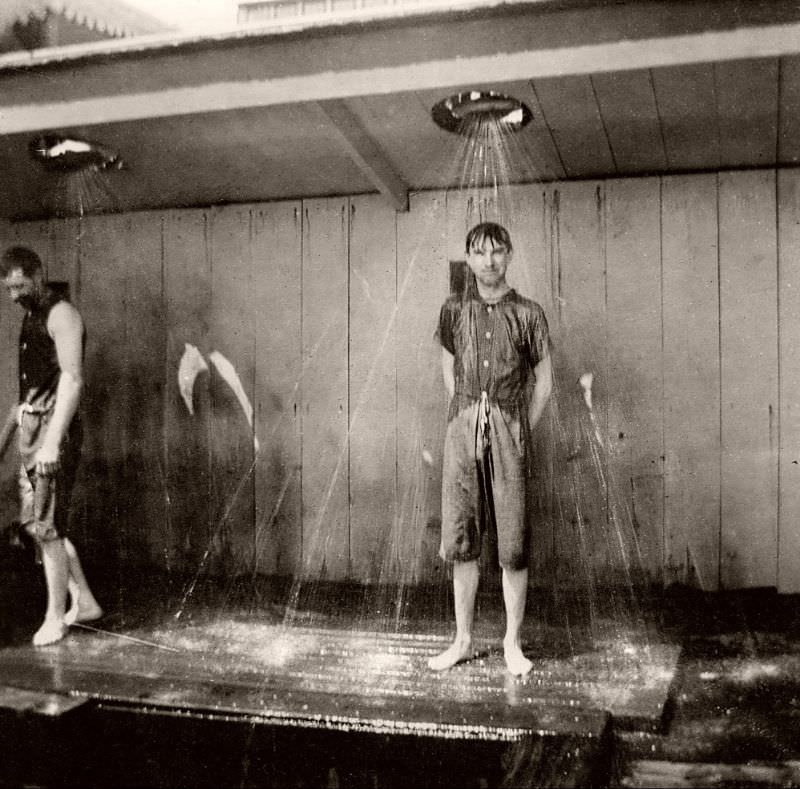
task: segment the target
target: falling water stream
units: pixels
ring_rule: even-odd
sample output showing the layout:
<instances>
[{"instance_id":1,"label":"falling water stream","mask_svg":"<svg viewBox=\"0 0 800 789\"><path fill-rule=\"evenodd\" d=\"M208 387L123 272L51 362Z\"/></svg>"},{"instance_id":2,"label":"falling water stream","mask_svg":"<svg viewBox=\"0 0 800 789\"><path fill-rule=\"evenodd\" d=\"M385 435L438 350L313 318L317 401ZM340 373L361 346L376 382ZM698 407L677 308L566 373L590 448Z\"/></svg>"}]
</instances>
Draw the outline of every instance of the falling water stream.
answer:
<instances>
[{"instance_id":1,"label":"falling water stream","mask_svg":"<svg viewBox=\"0 0 800 789\"><path fill-rule=\"evenodd\" d=\"M571 344L581 339L556 334L554 395L538 429L538 443L534 474L538 501L532 516L542 519L534 533L549 535L548 556L534 564L548 569L544 582L531 572L533 586L550 585L548 613L531 605L528 618L551 616L554 623L567 629L566 639L579 651L590 641L626 638L631 626L643 623L635 585L642 579L642 564L625 489L613 476L613 450L605 434L592 390L599 377L593 369L579 370L580 381L568 361ZM398 489L395 515L374 527L383 532L375 571L362 591L350 627L399 633L413 626L412 594L425 575L438 560L424 554L438 550L426 504L439 496L431 487L441 456L446 415L443 396L440 424L432 428L417 407L411 434L404 437L405 455L397 457L412 482ZM358 399L350 405L348 432L330 460L331 472L315 510L317 516L304 529L302 561L282 606L285 627L329 623L331 584L325 580L325 559L332 551L331 504L336 486L348 472L348 447L351 438L359 433L378 372L394 351L392 339L404 310L418 295L418 272L431 263L426 257L434 239L442 235L439 217L428 214L410 263L398 280L396 303L382 326L376 327L374 357ZM531 157L497 112L476 112L464 117L450 166L457 188L449 191L447 201L460 201L465 207L459 242L476 222L491 220L509 226L512 236L529 219L521 214L511 187L522 156ZM418 327L416 370L420 376L416 395L443 390L434 337L436 313ZM255 546L266 544L287 490L296 482L296 470L287 468L276 498L257 520ZM450 582L441 564L434 584L426 593L427 613L444 622L451 616ZM551 306L550 294L538 293L522 248L509 271L509 280L523 294ZM197 582L204 576L214 540L213 536L193 576L185 586L174 619L179 620L191 607ZM571 558L564 575L557 577L559 544L569 548ZM254 470L251 464L231 497L243 496ZM236 501L230 500L216 528L221 529ZM258 437L262 446L268 446L279 426L274 424L271 435ZM318 347L332 329L334 318L316 341ZM232 577L221 600L228 601L235 581ZM315 357L313 348L303 362L307 366ZM301 390L304 371L294 385ZM552 329L556 315L549 314Z\"/></svg>"},{"instance_id":2,"label":"falling water stream","mask_svg":"<svg viewBox=\"0 0 800 789\"><path fill-rule=\"evenodd\" d=\"M298 657L311 654L343 661L342 645L323 636L328 627L350 632L350 650L370 657L348 681L348 691L379 685L399 693L414 692L408 674L416 649L411 639L420 627L432 627L434 636L446 638L452 626L451 582L446 568L436 557L439 530L428 509L440 494L435 488L444 438L446 406L434 334L437 312L415 327L413 368L418 376L414 401L402 404L410 413L397 464L408 482L398 485L394 515L373 526L382 533L373 576L345 601L347 617L335 615L338 601L327 599L335 585L326 580L325 558L331 551L330 509L335 488L347 473L349 440L364 429L364 418L381 368L394 361L394 341L401 317L419 295L420 272L432 264L427 256L443 233L439 214L428 213L413 254L397 282L396 303L382 325L375 327L374 356L359 397L350 406L348 431L329 464L332 469L313 522L304 527L302 561L282 600L272 600L268 611L259 612L256 600L243 619L231 614L228 606L248 567L224 580L206 631L236 666L254 662L264 673L264 683L275 682L275 673L293 665L290 679L300 686L325 680L298 665ZM537 433L532 485L536 494L530 517L537 519L532 547L531 598L528 608L524 648L535 663L538 656L576 658L587 651L627 654L641 668L648 656L647 628L638 592L643 573L627 486L614 477L614 450L604 425L604 403L596 390L609 391L597 368L575 369L575 349L582 339L560 331L551 294L537 292L537 278L526 261L524 243L515 244L515 257L508 281L523 294L543 304L554 335L554 392ZM531 169L530 154L496 111L466 114L454 142L450 182L459 184L447 193L447 201L463 205L463 225L457 228L461 250L468 229L480 221L495 221L508 227L512 235L533 219L522 214L513 187L516 172ZM204 650L210 642L194 639L185 628L195 612L208 611L208 601L196 593L210 572L209 560L228 517L252 481L257 455L232 491L202 555L182 590L168 623L158 630L154 642L171 650ZM107 173L95 166L63 174L54 214L77 216L80 224L87 209L114 203ZM298 469L286 468L275 497L256 519L255 550L268 544L287 492L297 483ZM437 692L468 701L469 694L456 679L443 679ZM490 573L480 581L486 596L500 599L499 577ZM431 402L422 402L429 392L441 392L441 411L435 427L430 419ZM476 623L479 637L498 638L499 622ZM281 426L276 421L269 435L258 435L261 448L270 446ZM304 368L293 388L301 391L314 347L304 357ZM317 349L334 328L333 318L317 339ZM413 608L424 600L425 617ZM553 638L564 645L561 653L552 646ZM560 549L570 556L561 563Z\"/></svg>"}]
</instances>

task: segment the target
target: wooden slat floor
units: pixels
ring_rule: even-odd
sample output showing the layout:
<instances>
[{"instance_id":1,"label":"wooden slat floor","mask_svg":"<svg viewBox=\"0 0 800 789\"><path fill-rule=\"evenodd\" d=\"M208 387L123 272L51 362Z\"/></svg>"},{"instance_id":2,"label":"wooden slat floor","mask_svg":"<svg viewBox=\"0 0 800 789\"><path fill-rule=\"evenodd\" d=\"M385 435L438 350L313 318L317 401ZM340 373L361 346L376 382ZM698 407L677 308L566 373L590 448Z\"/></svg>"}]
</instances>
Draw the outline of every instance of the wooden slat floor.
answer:
<instances>
[{"instance_id":1,"label":"wooden slat floor","mask_svg":"<svg viewBox=\"0 0 800 789\"><path fill-rule=\"evenodd\" d=\"M496 583L477 600L476 659L439 675L428 670L427 658L444 648L454 632L449 588L375 590L336 584L314 584L309 588L246 579L234 584L137 578L123 587L95 589L109 613L100 621L72 629L61 643L36 650L29 641L39 621L41 582L33 567L28 574L11 574L0 594L0 789L6 786L222 786L444 787L606 785L611 768L611 731L661 732L681 642L657 626L657 611L645 604L620 613L620 596L597 597L600 616L590 617L584 600L532 593L523 635L524 649L535 665L530 675L520 680L506 673L500 649L505 619ZM44 739L49 743L46 759L34 744Z\"/></svg>"},{"instance_id":2,"label":"wooden slat floor","mask_svg":"<svg viewBox=\"0 0 800 789\"><path fill-rule=\"evenodd\" d=\"M478 658L442 673L430 672L425 661L448 645L447 623L436 623L424 632L385 632L348 627L340 620L333 625L284 624L258 615L219 611L181 619L163 617L131 627L100 623L73 628L63 642L41 649L18 643L0 649L0 675L9 687L207 715L238 716L277 725L511 742L532 734L599 737L610 715L631 728L655 729L659 725L677 661L679 644L648 641L647 634L612 622L596 623L602 638L574 653L567 646L567 633L542 627L527 632L526 649L535 666L526 678L515 678L506 672L498 642L489 631L477 642Z\"/></svg>"}]
</instances>

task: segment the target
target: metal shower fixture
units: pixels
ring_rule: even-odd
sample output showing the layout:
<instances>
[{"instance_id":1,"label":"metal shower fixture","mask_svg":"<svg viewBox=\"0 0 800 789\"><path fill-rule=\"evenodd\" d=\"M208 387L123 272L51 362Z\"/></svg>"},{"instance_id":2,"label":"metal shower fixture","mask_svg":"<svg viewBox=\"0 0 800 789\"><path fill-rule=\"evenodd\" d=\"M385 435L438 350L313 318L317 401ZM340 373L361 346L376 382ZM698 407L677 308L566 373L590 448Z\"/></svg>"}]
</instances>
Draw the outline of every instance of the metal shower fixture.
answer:
<instances>
[{"instance_id":1,"label":"metal shower fixture","mask_svg":"<svg viewBox=\"0 0 800 789\"><path fill-rule=\"evenodd\" d=\"M475 90L455 94L439 102L431 110L433 121L444 130L463 135L473 134L477 123L488 121L496 123L502 131L516 132L529 123L532 118L532 112L525 104L515 98L493 91L479 91Z\"/></svg>"},{"instance_id":2,"label":"metal shower fixture","mask_svg":"<svg viewBox=\"0 0 800 789\"><path fill-rule=\"evenodd\" d=\"M74 172L99 170L120 169L124 168L124 163L117 153L103 145L92 141L51 133L38 136L31 140L28 147L30 156L48 170L63 172Z\"/></svg>"}]
</instances>

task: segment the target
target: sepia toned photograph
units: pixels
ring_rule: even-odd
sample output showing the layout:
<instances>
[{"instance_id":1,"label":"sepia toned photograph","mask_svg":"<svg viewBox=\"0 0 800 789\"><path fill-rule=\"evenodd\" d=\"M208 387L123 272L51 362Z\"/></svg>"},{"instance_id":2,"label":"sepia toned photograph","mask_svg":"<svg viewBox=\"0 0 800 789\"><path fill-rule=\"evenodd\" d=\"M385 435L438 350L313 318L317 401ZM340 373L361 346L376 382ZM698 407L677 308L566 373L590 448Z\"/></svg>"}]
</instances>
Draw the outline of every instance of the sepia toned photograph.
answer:
<instances>
[{"instance_id":1,"label":"sepia toned photograph","mask_svg":"<svg viewBox=\"0 0 800 789\"><path fill-rule=\"evenodd\" d=\"M419 789L800 787L800 2L796 0L2 0L0 7L0 757L0 789Z\"/></svg>"}]
</instances>

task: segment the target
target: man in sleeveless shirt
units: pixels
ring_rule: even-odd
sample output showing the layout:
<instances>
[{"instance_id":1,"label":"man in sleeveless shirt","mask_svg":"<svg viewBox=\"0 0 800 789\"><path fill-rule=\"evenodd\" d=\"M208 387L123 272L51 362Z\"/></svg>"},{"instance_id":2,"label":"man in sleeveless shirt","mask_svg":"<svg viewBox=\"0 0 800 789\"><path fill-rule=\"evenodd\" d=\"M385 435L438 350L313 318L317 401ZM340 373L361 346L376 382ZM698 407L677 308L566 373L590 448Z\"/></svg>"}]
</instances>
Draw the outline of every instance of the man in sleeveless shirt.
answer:
<instances>
[{"instance_id":1,"label":"man in sleeveless shirt","mask_svg":"<svg viewBox=\"0 0 800 789\"><path fill-rule=\"evenodd\" d=\"M0 270L10 299L25 310L19 341L19 388L18 433L21 464L19 475L21 526L34 541L44 570L47 592L47 605L44 621L33 637L33 645L42 646L54 643L64 637L70 624L100 618L102 612L87 582L74 546L66 535L70 496L80 457L82 430L78 409L83 382L84 325L79 312L57 289L45 283L40 259L32 250L17 246L7 250L0 260ZM66 606L68 595L71 603L68 611Z\"/></svg>"},{"instance_id":2,"label":"man in sleeveless shirt","mask_svg":"<svg viewBox=\"0 0 800 789\"><path fill-rule=\"evenodd\" d=\"M540 305L518 294L506 281L506 270L512 258L512 244L508 231L498 224L486 222L471 229L466 238L466 262L474 275L477 289L450 296L441 309L437 336L442 346L443 378L450 402L444 452L442 503L442 558L453 562L456 635L451 647L428 661L433 670L443 670L475 657L472 636L475 601L479 578L478 558L485 529L492 524L496 531L507 627L503 643L506 666L513 675L526 675L532 667L521 648L520 630L524 619L528 579L528 551L529 525L526 512L527 457L530 431L539 420L552 390L548 327Z\"/></svg>"}]
</instances>

